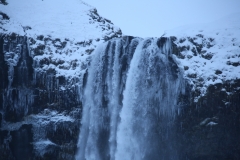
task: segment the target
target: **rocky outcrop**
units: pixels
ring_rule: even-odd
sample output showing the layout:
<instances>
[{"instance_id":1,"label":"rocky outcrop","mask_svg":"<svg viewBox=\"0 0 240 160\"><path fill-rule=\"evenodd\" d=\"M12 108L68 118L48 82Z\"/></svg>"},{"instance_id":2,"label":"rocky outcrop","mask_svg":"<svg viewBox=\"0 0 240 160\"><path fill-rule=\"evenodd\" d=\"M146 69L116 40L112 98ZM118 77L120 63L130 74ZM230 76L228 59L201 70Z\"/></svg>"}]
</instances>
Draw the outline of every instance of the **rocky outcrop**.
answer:
<instances>
[{"instance_id":1,"label":"rocky outcrop","mask_svg":"<svg viewBox=\"0 0 240 160\"><path fill-rule=\"evenodd\" d=\"M184 105L181 108L181 114L177 117L176 124L178 136L180 152L180 159L184 159L199 160L203 159L210 160L232 159L236 160L240 158L239 154L240 150L238 143L240 139L240 111L239 109L240 99L239 59L239 41L236 35L230 35L230 32L234 32L239 33L236 27L232 27L231 29L216 29L210 32L206 28L206 33L202 30L197 30L189 34L182 34L171 37L173 44L173 52L178 58L179 62L178 66L184 71L185 77L189 82L189 96L185 97L184 96L180 97Z\"/></svg>"},{"instance_id":2,"label":"rocky outcrop","mask_svg":"<svg viewBox=\"0 0 240 160\"><path fill-rule=\"evenodd\" d=\"M1 128L0 132L1 136L0 143L0 150L1 158L6 159L34 159L48 159L52 157L59 159L73 159L75 154L77 138L78 138L81 112L81 103L79 95L80 89L78 85L82 78L68 80L67 77L60 76L56 77L56 71L52 69L42 70L30 53L29 43L29 39L15 34L9 35L1 35L0 54L0 66L1 70L0 75L0 94ZM34 53L39 54L38 49Z\"/></svg>"},{"instance_id":3,"label":"rocky outcrop","mask_svg":"<svg viewBox=\"0 0 240 160\"><path fill-rule=\"evenodd\" d=\"M240 81L238 80L233 80L227 82L223 84L217 84L209 86L207 90L207 93L196 102L193 101L193 97L191 98L186 98L185 101L189 104L182 109L181 115L177 117L178 134L180 153L180 159L185 159L198 160L202 159L211 160L218 160L229 159L236 160L240 159L240 147L239 143L240 139L240 110L239 106L240 102L240 89L239 91Z\"/></svg>"}]
</instances>

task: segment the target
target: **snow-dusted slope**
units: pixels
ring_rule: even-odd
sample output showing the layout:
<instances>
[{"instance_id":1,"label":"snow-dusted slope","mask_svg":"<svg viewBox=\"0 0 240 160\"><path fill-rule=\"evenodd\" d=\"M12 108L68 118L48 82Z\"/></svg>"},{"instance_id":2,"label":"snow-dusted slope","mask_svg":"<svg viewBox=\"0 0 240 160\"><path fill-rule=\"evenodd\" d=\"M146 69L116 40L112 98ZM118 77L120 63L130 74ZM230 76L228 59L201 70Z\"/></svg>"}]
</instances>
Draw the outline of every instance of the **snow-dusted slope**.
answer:
<instances>
[{"instance_id":1,"label":"snow-dusted slope","mask_svg":"<svg viewBox=\"0 0 240 160\"><path fill-rule=\"evenodd\" d=\"M177 56L178 64L184 71L186 77L190 80L196 90L200 91L200 96L204 95L208 86L212 84L222 83L229 80L240 79L240 13L237 14L231 15L209 24L201 24L181 27L174 30L168 30L166 36L174 36L175 49L177 49L179 53Z\"/></svg>"},{"instance_id":2,"label":"snow-dusted slope","mask_svg":"<svg viewBox=\"0 0 240 160\"><path fill-rule=\"evenodd\" d=\"M109 35L113 32L117 32L120 28L115 27L110 21L100 17L98 15L94 15L94 8L80 0L73 0L69 1L61 0L24 0L18 1L12 0L8 0L8 5L0 5L1 6L0 10L5 13L9 16L10 20L5 23L0 31L3 33L15 32L21 35L26 35L30 37L34 37L37 35L50 36L53 38L60 38L62 41L66 38L78 42L90 39L94 40L98 38L102 38L107 35ZM96 21L94 17L97 19Z\"/></svg>"},{"instance_id":3,"label":"snow-dusted slope","mask_svg":"<svg viewBox=\"0 0 240 160\"><path fill-rule=\"evenodd\" d=\"M45 71L52 69L56 70L56 75L58 76L62 75L69 77L79 76L80 72L79 67L83 69L87 58L99 43L114 37L121 37L121 31L118 27L114 26L112 22L98 15L97 10L93 7L80 0L73 0L69 1L61 0L24 0L18 1L12 0L8 0L8 5L0 5L0 34L9 34L14 37L19 35L29 37L29 43L30 53L35 61L35 68L42 69Z\"/></svg>"}]
</instances>

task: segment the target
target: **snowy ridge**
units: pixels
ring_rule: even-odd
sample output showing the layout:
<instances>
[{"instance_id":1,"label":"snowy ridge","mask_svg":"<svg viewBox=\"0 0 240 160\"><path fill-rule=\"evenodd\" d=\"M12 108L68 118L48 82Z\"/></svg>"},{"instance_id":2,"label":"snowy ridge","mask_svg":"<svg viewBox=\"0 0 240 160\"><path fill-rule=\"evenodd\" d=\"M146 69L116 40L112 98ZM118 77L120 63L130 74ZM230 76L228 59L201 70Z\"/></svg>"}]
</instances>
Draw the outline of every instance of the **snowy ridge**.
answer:
<instances>
[{"instance_id":1,"label":"snowy ridge","mask_svg":"<svg viewBox=\"0 0 240 160\"><path fill-rule=\"evenodd\" d=\"M63 1L65 0L24 0L18 1L12 0L8 0L8 5L0 5L0 11L8 15L9 19L5 21L0 31L3 33L9 33L13 32L21 35L25 35L29 37L34 37L38 35L42 35L45 36L49 35L54 38L58 38L62 39L67 38L74 41L79 42L91 39L104 38L104 36L112 34L109 32L115 32L119 31L119 28L114 26L110 21L104 18L100 17L97 13L96 9L85 3L79 0Z\"/></svg>"},{"instance_id":2,"label":"snowy ridge","mask_svg":"<svg viewBox=\"0 0 240 160\"><path fill-rule=\"evenodd\" d=\"M173 40L175 45L175 53L178 51L179 54L176 54L177 59L179 67L183 69L186 78L189 79L193 86L193 90L198 90L200 94L195 100L204 95L208 86L214 84L221 83L232 80L239 79L240 77L240 13L233 15L229 16L209 24L186 26L178 28L174 30L167 31L166 36L174 36Z\"/></svg>"},{"instance_id":3,"label":"snowy ridge","mask_svg":"<svg viewBox=\"0 0 240 160\"><path fill-rule=\"evenodd\" d=\"M35 68L45 71L51 69L55 70L57 76L75 77L81 74L80 70L83 70L86 63L86 58L88 57L98 44L114 37L121 37L121 30L117 27L109 20L99 16L96 9L82 1L78 0L67 1L51 0L21 0L23 1L8 0L8 5L0 5L0 33L3 35L8 34L14 37L19 36L25 36L29 37L29 42L30 54L35 61Z\"/></svg>"}]
</instances>

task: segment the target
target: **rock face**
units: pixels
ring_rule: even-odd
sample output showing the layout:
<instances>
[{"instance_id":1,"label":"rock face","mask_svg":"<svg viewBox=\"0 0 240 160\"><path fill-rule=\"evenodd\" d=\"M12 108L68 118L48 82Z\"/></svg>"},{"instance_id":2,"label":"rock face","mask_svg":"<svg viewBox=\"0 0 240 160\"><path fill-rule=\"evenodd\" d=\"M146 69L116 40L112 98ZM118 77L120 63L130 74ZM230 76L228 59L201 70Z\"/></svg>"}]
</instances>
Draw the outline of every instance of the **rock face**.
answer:
<instances>
[{"instance_id":1,"label":"rock face","mask_svg":"<svg viewBox=\"0 0 240 160\"><path fill-rule=\"evenodd\" d=\"M180 141L179 146L181 149L180 153L181 153L180 159L192 159L196 160L201 159L211 160L226 159L233 159L235 160L240 159L240 147L239 143L240 139L239 132L240 134L240 114L239 103L240 105L239 79L235 80L221 84L212 85L208 87L206 95L200 98L198 102L196 103L188 101L188 105L177 119L178 133L178 137Z\"/></svg>"},{"instance_id":2,"label":"rock face","mask_svg":"<svg viewBox=\"0 0 240 160\"><path fill-rule=\"evenodd\" d=\"M3 159L27 159L35 157L35 158L42 159L54 157L58 159L72 159L75 154L77 140L79 131L81 111L81 103L79 95L79 87L70 82L64 77L56 77L54 70L43 71L38 69L35 63L36 63L30 55L27 37L18 36L14 34L9 36L5 35L1 35L1 53L0 62L1 74L0 85L1 93L0 105L1 113L1 143L0 152ZM79 82L78 78L75 82Z\"/></svg>"}]
</instances>

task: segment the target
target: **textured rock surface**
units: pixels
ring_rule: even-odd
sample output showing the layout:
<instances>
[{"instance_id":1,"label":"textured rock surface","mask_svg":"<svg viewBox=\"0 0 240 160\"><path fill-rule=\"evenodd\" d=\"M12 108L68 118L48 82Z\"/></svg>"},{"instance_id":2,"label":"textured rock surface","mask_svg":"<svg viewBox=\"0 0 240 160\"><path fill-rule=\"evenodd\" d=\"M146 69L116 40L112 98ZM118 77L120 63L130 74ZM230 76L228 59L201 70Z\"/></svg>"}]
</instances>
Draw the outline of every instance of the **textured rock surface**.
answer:
<instances>
[{"instance_id":1,"label":"textured rock surface","mask_svg":"<svg viewBox=\"0 0 240 160\"><path fill-rule=\"evenodd\" d=\"M75 154L77 138L78 138L80 122L81 104L79 93L80 88L77 85L81 77L73 82L72 81L68 81L66 77L56 77L56 72L50 69L45 71L39 69L33 64L36 63L29 53L28 38L20 36L14 34L10 35L1 35L0 54L0 66L1 70L0 89L1 130L1 137L0 154L3 155L3 159L27 159L35 157L40 157L37 159L42 159L52 157L59 159L73 159Z\"/></svg>"},{"instance_id":2,"label":"textured rock surface","mask_svg":"<svg viewBox=\"0 0 240 160\"><path fill-rule=\"evenodd\" d=\"M210 85L205 96L201 97L197 103L194 103L192 98L185 101L189 104L186 108L184 108L177 121L178 125L178 137L180 141L179 146L181 155L180 159L189 159L198 160L203 159L210 160L215 160L230 159L235 160L240 159L240 147L239 143L240 139L240 110L239 106L240 102L240 89L239 91L240 81L238 80L234 80L222 84ZM192 100L192 102L188 101Z\"/></svg>"}]
</instances>

